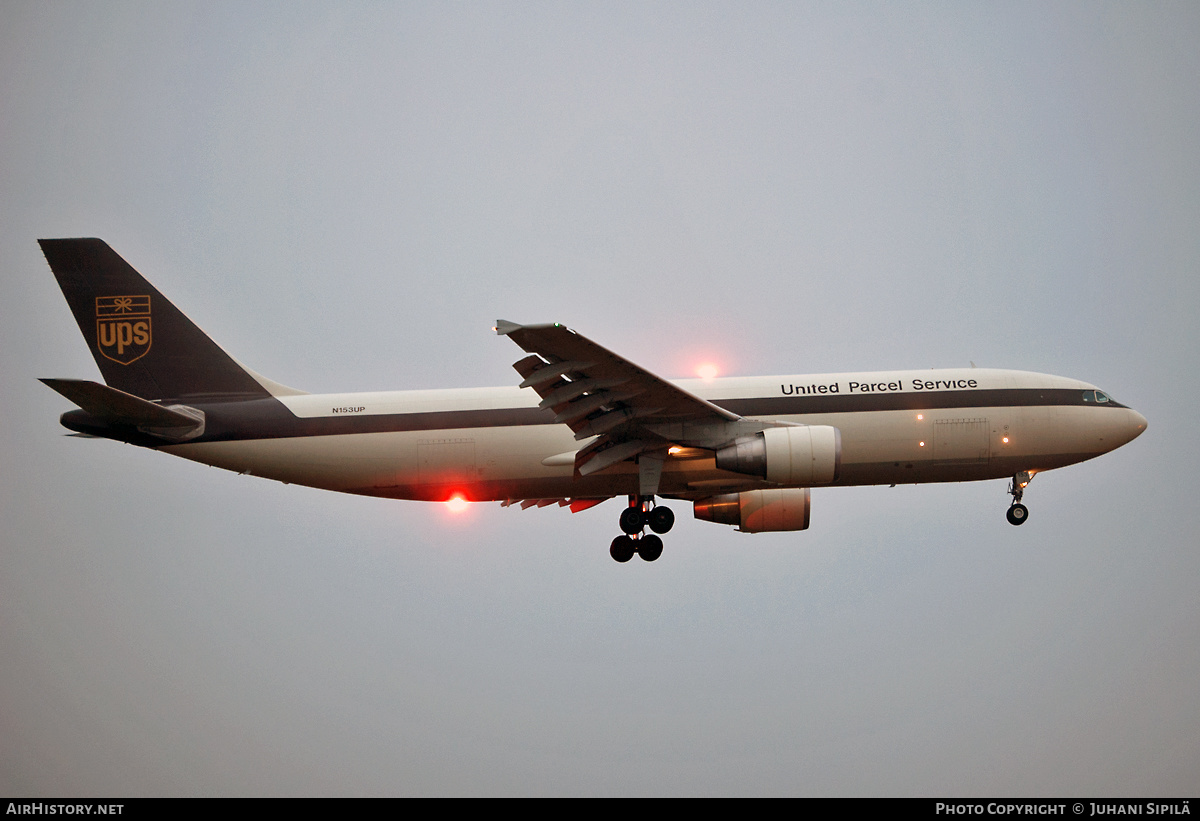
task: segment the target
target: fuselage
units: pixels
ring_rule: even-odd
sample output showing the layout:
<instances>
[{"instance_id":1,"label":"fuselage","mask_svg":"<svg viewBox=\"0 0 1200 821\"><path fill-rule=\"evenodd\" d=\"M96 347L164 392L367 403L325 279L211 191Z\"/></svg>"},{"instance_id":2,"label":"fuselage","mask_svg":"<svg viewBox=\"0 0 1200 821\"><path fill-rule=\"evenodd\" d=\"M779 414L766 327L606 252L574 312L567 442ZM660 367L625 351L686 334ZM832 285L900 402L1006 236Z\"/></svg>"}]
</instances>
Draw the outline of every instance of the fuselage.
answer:
<instances>
[{"instance_id":1,"label":"fuselage","mask_svg":"<svg viewBox=\"0 0 1200 821\"><path fill-rule=\"evenodd\" d=\"M638 465L626 461L589 476L576 475L573 456L583 445L527 388L490 388L281 396L250 401L192 402L206 415L205 433L186 443L136 442L203 463L286 482L380 497L436 501L458 496L471 501L566 498L601 498L638 493ZM980 480L1044 471L1092 458L1132 440L1145 429L1146 419L1085 381L1029 372L973 368L678 380L674 384L741 417L835 427L841 434L841 458L835 486ZM684 499L777 486L757 477L717 469L711 450L677 447L664 465L659 495Z\"/></svg>"}]
</instances>

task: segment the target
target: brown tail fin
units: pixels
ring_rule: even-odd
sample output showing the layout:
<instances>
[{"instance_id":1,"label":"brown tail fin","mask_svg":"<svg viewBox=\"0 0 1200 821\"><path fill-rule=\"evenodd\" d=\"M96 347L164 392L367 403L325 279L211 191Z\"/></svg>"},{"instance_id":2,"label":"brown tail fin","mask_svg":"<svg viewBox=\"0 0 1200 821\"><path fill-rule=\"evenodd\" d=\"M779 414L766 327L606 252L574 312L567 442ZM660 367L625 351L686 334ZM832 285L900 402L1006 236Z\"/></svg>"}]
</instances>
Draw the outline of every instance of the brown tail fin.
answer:
<instances>
[{"instance_id":1,"label":"brown tail fin","mask_svg":"<svg viewBox=\"0 0 1200 821\"><path fill-rule=\"evenodd\" d=\"M234 360L102 240L90 238L38 240L45 255L108 386L145 399L187 401L264 398L272 395L254 376Z\"/></svg>"}]
</instances>

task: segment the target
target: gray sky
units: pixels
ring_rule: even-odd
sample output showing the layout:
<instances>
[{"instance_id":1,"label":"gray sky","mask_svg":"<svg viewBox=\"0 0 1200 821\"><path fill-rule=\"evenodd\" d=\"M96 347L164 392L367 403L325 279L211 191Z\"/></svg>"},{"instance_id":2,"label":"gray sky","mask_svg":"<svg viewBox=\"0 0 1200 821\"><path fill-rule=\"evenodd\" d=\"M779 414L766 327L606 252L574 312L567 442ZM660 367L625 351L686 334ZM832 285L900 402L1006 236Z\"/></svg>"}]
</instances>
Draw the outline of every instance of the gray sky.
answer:
<instances>
[{"instance_id":1,"label":"gray sky","mask_svg":"<svg viewBox=\"0 0 1200 821\"><path fill-rule=\"evenodd\" d=\"M9 3L0 6L0 414L0 793L49 795L508 794L1162 795L1194 793L1200 768L1200 629L1196 427L1200 238L1200 11L1194 3L811 4ZM967 365L1041 370L1094 382L1150 419L1146 435L1102 459L1038 476L1026 495L1030 523L1008 526L1004 482L815 491L809 532L749 536L691 519L685 505L658 563L614 564L615 502L579 514L478 505L454 519L441 506L354 498L243 477L126 446L65 437L56 417L71 406L35 379L98 374L34 240L54 236L102 236L237 358L270 377L312 392L514 384L518 348L489 331L495 319L563 322L664 376L690 376L699 357L717 358L727 375Z\"/></svg>"}]
</instances>

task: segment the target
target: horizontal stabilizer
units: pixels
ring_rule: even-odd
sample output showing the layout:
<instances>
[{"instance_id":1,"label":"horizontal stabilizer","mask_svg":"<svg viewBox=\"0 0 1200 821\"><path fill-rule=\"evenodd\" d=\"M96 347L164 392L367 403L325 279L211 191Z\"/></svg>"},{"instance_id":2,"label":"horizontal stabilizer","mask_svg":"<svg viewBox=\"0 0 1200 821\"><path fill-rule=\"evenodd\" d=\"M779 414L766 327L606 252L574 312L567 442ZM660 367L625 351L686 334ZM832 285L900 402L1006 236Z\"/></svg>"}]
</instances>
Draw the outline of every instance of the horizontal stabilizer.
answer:
<instances>
[{"instance_id":1,"label":"horizontal stabilizer","mask_svg":"<svg viewBox=\"0 0 1200 821\"><path fill-rule=\"evenodd\" d=\"M202 412L185 406L166 407L119 390L87 380L65 379L40 379L43 383L73 402L90 415L107 423L133 426L151 433L172 439L189 438L189 434L197 434L203 429L204 417Z\"/></svg>"}]
</instances>

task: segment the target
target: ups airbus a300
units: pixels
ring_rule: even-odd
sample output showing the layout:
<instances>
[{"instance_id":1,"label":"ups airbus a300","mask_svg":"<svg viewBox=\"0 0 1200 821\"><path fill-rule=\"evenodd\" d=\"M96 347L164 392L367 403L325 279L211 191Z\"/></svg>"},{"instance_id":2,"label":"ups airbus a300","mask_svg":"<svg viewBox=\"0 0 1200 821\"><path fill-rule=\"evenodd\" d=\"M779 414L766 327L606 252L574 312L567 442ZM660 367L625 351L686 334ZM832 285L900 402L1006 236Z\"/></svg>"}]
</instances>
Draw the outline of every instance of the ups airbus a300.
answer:
<instances>
[{"instance_id":1,"label":"ups airbus a300","mask_svg":"<svg viewBox=\"0 0 1200 821\"><path fill-rule=\"evenodd\" d=\"M805 530L809 525L812 487L1008 479L1008 521L1019 526L1029 515L1021 496L1035 473L1091 459L1129 442L1146 429L1147 419L1090 384L1069 378L1011 370L962 369L666 381L559 324L522 325L500 320L494 329L528 353L514 364L520 384L508 387L316 395L283 386L238 364L101 239L52 239L39 242L107 384L65 378L41 380L80 407L61 416L63 426L80 434L113 439L246 474L341 492L420 501L497 501L529 507L558 503L576 512L615 497L628 498L609 552L618 561L658 559L675 514L655 498L691 501L695 517L752 532Z\"/></svg>"}]
</instances>

